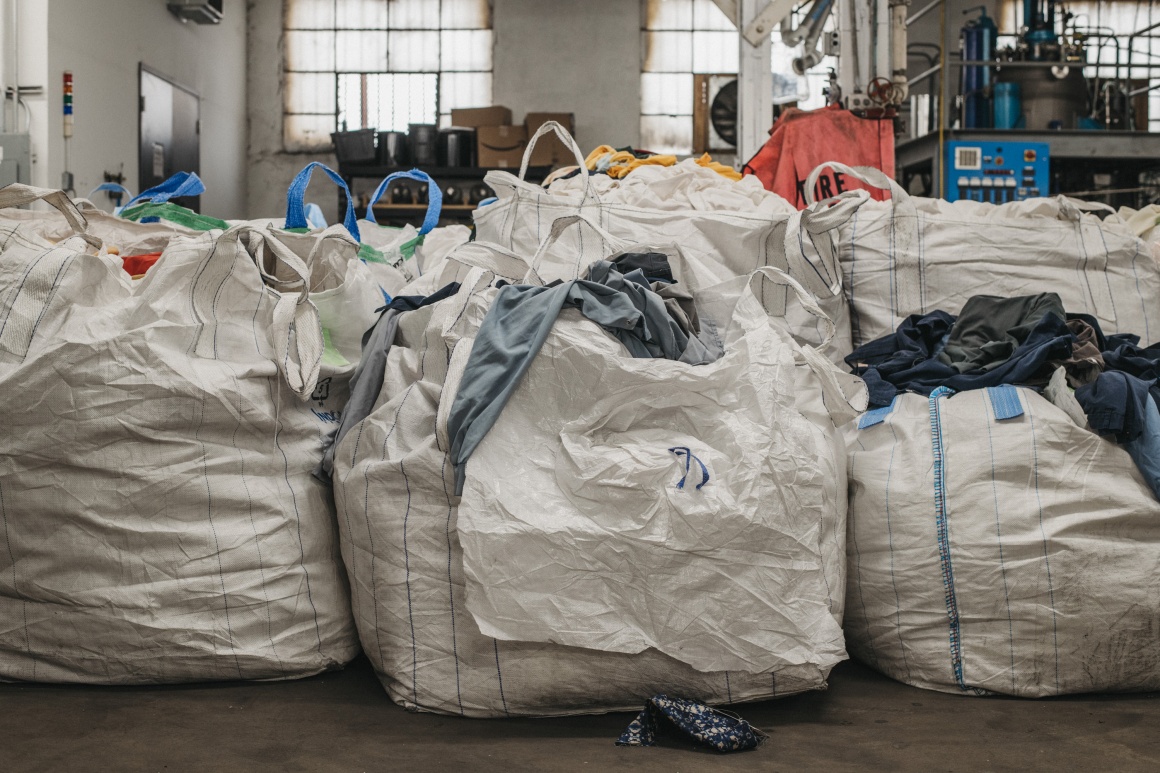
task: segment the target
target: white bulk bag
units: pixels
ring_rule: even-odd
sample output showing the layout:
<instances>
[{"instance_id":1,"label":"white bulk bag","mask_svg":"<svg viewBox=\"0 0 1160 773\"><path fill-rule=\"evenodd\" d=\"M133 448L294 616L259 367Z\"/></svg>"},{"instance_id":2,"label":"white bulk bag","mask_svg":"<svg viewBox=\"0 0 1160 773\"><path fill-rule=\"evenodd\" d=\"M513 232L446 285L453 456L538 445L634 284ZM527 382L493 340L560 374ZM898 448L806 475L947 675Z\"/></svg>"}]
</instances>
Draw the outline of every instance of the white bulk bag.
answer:
<instances>
[{"instance_id":1,"label":"white bulk bag","mask_svg":"<svg viewBox=\"0 0 1160 773\"><path fill-rule=\"evenodd\" d=\"M467 609L462 551L458 533L458 507L448 443L438 438L437 426L444 426L455 392L445 390L449 362L464 358L495 294L494 283L512 258L501 249L491 262L479 242L459 249L452 257L480 265L461 277L463 286L455 297L403 315L387 362L383 389L373 412L346 435L336 450L334 480L344 561L349 574L356 621L364 649L392 699L408 708L478 717L556 715L634 709L646 698L663 690L716 703L761 699L824 687L824 673L815 665L787 665L762 674L698 671L652 648L636 654L614 653L544 643L500 641L484 635ZM837 558L824 563L840 570L840 536L824 542Z\"/></svg>"},{"instance_id":2,"label":"white bulk bag","mask_svg":"<svg viewBox=\"0 0 1160 773\"><path fill-rule=\"evenodd\" d=\"M1066 413L1031 389L1006 386L930 397L901 393L892 408L870 413L850 435L849 569L845 629L850 654L897 680L927 689L970 694L982 691L1029 697L1100 691L1160 690L1160 507L1125 449L1075 424Z\"/></svg>"},{"instance_id":3,"label":"white bulk bag","mask_svg":"<svg viewBox=\"0 0 1160 773\"><path fill-rule=\"evenodd\" d=\"M841 226L837 241L855 348L892 332L908 315L940 310L957 315L970 297L980 294L1011 297L1047 292L1057 292L1068 311L1096 316L1105 333L1136 333L1149 342L1160 332L1160 268L1147 246L1116 218L1102 222L1084 209L1110 209L1062 197L997 204L912 197L877 169L829 164L814 170L806 184L807 193L823 168L831 168L892 193L890 202L868 201Z\"/></svg>"},{"instance_id":4,"label":"white bulk bag","mask_svg":"<svg viewBox=\"0 0 1160 773\"><path fill-rule=\"evenodd\" d=\"M821 677L845 657L841 632L844 518L846 506L845 454L837 427L854 416L837 381L843 378L866 406L862 385L813 350L795 343L783 321L768 318L746 276L696 294L702 324L714 319L724 344L725 356L702 367L664 359L632 359L618 341L574 310L564 311L496 422L470 458L457 520L467 582L467 607L484 634L508 641L533 641L633 654L655 649L700 672L723 671L765 674L787 666L816 668ZM799 284L776 269L764 268L756 275L790 291L833 335L833 325ZM456 390L462 357L453 356L446 390Z\"/></svg>"},{"instance_id":5,"label":"white bulk bag","mask_svg":"<svg viewBox=\"0 0 1160 773\"><path fill-rule=\"evenodd\" d=\"M362 315L359 303L377 295L351 240L281 234L245 226L169 240L158 263L134 281L85 229L85 217L63 194L21 186L0 189L0 207L44 199L57 206L80 233L54 245L26 231L27 221L0 221L0 423L6 432L0 460L0 514L6 534L0 565L0 679L118 684L301 677L341 665L357 652L327 486L311 475L321 456L321 438L337 418L359 350L345 320ZM319 254L343 247L345 260ZM322 305L333 311L327 336Z\"/></svg>"},{"instance_id":6,"label":"white bulk bag","mask_svg":"<svg viewBox=\"0 0 1160 773\"><path fill-rule=\"evenodd\" d=\"M648 195L639 195L640 186L624 185L599 194L593 176L581 175L577 180L557 181L547 190L523 179L536 138L554 130L583 168L583 157L573 138L556 122L547 122L532 136L519 177L504 171L489 172L484 181L497 193L498 201L479 208L473 213L478 240L503 246L521 255L531 255L549 234L552 224L562 216L583 214L614 237L632 242L662 241L679 244L689 257L698 259L722 281L750 274L759 267L772 266L786 272L813 294L839 331L825 352L837 363L851 351L848 316L842 293L835 240L838 230L869 197L864 191L850 193L799 212L778 196L767 192L769 205L737 209L737 193L715 197L711 188L692 200L707 208L656 208L654 199L666 190L663 186L648 187ZM585 267L615 250L604 238L585 229L579 229L557 242L539 268L544 281L576 277ZM820 342L814 319L792 304L789 320L796 334L816 347ZM784 293L776 304L766 306L774 314L785 314ZM723 185L736 185L712 171ZM668 173L649 171L645 178Z\"/></svg>"}]
</instances>

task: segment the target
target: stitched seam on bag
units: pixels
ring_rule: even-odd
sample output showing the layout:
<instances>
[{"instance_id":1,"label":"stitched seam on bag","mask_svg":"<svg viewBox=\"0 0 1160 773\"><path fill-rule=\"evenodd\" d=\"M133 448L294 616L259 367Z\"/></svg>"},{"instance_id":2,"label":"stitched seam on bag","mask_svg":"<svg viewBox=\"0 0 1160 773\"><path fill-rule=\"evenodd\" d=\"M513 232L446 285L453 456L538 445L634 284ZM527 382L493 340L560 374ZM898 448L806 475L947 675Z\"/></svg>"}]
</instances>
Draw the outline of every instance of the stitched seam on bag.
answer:
<instances>
[{"instance_id":1,"label":"stitched seam on bag","mask_svg":"<svg viewBox=\"0 0 1160 773\"><path fill-rule=\"evenodd\" d=\"M1141 304L1141 308L1144 324L1144 341L1152 341L1149 330L1147 308L1140 286L1140 281L1137 269L1137 260L1140 254L1139 246L1142 240L1138 239L1135 242L1134 253L1131 264L1136 286L1137 294L1140 299Z\"/></svg>"},{"instance_id":2,"label":"stitched seam on bag","mask_svg":"<svg viewBox=\"0 0 1160 773\"><path fill-rule=\"evenodd\" d=\"M895 618L896 628L902 660L907 676L907 681L911 682L911 673L906 655L906 645L903 639L901 621L901 603L895 570L895 562L890 501L890 486L898 440L896 430L893 422L887 422L892 434L892 442L885 481L885 488L884 507L887 531L889 553L891 582L894 591L896 606Z\"/></svg>"},{"instance_id":3,"label":"stitched seam on bag","mask_svg":"<svg viewBox=\"0 0 1160 773\"><path fill-rule=\"evenodd\" d=\"M3 320L0 324L0 340L2 340L3 335L16 303L30 275L37 266L50 255L56 251L55 249L44 253L28 264L19 282L9 293L5 300L4 305L7 309Z\"/></svg>"},{"instance_id":4,"label":"stitched seam on bag","mask_svg":"<svg viewBox=\"0 0 1160 773\"><path fill-rule=\"evenodd\" d=\"M896 277L897 263L896 245L897 221L898 217L896 213L892 213L890 234L889 239L889 249L890 253L889 268L890 289L889 296L891 312L891 326L894 327L894 320L898 319L897 302L897 275Z\"/></svg>"},{"instance_id":5,"label":"stitched seam on bag","mask_svg":"<svg viewBox=\"0 0 1160 773\"><path fill-rule=\"evenodd\" d=\"M411 492L403 461L400 460L399 465L400 473L403 478L407 495L406 507L403 524L403 536L402 540L404 552L408 613L410 628L412 648L412 685L413 701L418 707L417 694L417 647L415 633L410 578L409 549L407 542L407 534L411 509ZM384 441L384 459L386 450L386 441Z\"/></svg>"},{"instance_id":6,"label":"stitched seam on bag","mask_svg":"<svg viewBox=\"0 0 1160 773\"><path fill-rule=\"evenodd\" d=\"M493 642L499 687L499 691L504 710L506 716L510 716L506 702L503 687L498 648L498 640L493 638Z\"/></svg>"},{"instance_id":7,"label":"stitched seam on bag","mask_svg":"<svg viewBox=\"0 0 1160 773\"><path fill-rule=\"evenodd\" d=\"M1038 460L1036 439L1033 414L1029 411L1028 415L1031 432L1031 443L1033 460L1034 486L1038 508L1041 534L1043 540L1045 569L1052 614L1053 644L1055 659L1055 684L1056 692L1059 693L1059 672L1060 668L1059 657L1057 618L1048 552L1048 547L1043 520L1043 509L1038 480Z\"/></svg>"},{"instance_id":8,"label":"stitched seam on bag","mask_svg":"<svg viewBox=\"0 0 1160 773\"><path fill-rule=\"evenodd\" d=\"M1103 229L1098 229L1105 252L1105 259L1103 267L1103 274L1108 292L1109 301L1111 306L1113 317L1116 323L1118 329L1119 324L1118 315L1115 305L1114 295L1108 275L1108 269L1111 258L1110 252ZM1093 306L1093 308L1098 308L1098 306Z\"/></svg>"},{"instance_id":9,"label":"stitched seam on bag","mask_svg":"<svg viewBox=\"0 0 1160 773\"><path fill-rule=\"evenodd\" d=\"M304 542L301 527L301 515L297 500L297 492L290 479L288 456L278 440L283 428L282 415L282 384L276 377L271 383L273 401L275 408L275 421L274 444L282 456L284 465L283 476L290 496L295 518L296 530L300 553L299 560L302 569L305 582L308 602L311 606L316 633L317 643L317 648L320 658L325 661L322 645L320 625L317 608L313 600L311 580L305 557Z\"/></svg>"},{"instance_id":10,"label":"stitched seam on bag","mask_svg":"<svg viewBox=\"0 0 1160 773\"><path fill-rule=\"evenodd\" d=\"M1089 257L1085 241L1083 235L1082 222L1077 221L1074 226L1076 237L1082 252L1082 267L1077 260L1077 270L1080 274L1084 284L1087 289L1088 298L1091 304L1091 308L1095 309L1099 307L1095 299L1088 276L1088 265Z\"/></svg>"},{"instance_id":11,"label":"stitched seam on bag","mask_svg":"<svg viewBox=\"0 0 1160 773\"><path fill-rule=\"evenodd\" d=\"M953 394L953 390L942 386L934 390L928 398L933 460L936 532L949 626L949 639L952 669L956 681L961 689L968 690L963 677L960 622L954 586L953 569L950 553L946 506L944 448L941 426L941 417L938 402L940 397Z\"/></svg>"},{"instance_id":12,"label":"stitched seam on bag","mask_svg":"<svg viewBox=\"0 0 1160 773\"><path fill-rule=\"evenodd\" d=\"M255 347L255 357L259 359L263 358L258 336L256 320L265 297L265 289L263 285L262 291L257 294L257 303L251 319L251 324ZM272 634L272 620L268 593L265 589L267 608L268 632L271 645L271 649L279 663L279 668L285 677L286 673L284 665L277 653ZM258 539L252 512L252 503L248 486L245 481L244 470L244 463L240 463L240 469L243 484L246 488L247 502L249 508L252 528L254 529L256 544ZM260 544L257 549L260 571L265 586L264 567L262 563ZM238 378L234 373L235 384ZM239 414L241 413L239 404Z\"/></svg>"},{"instance_id":13,"label":"stitched seam on bag","mask_svg":"<svg viewBox=\"0 0 1160 773\"><path fill-rule=\"evenodd\" d=\"M860 313L855 302L855 291L857 230L858 210L855 210L851 219L850 258L850 271L847 286L848 303L850 311L852 336L852 340L856 347L863 343L860 327Z\"/></svg>"},{"instance_id":14,"label":"stitched seam on bag","mask_svg":"<svg viewBox=\"0 0 1160 773\"><path fill-rule=\"evenodd\" d=\"M372 593L373 622L374 626L376 646L380 667L385 665L381 640L381 632L378 615L379 607L377 597L377 580L375 570L376 556L373 533L369 513L369 495L370 483L369 478L370 464L365 464L364 469L364 519L367 531L368 549L370 556L370 585ZM360 422L355 444L355 450L351 458L352 469L356 462L358 445L366 422ZM358 562L352 559L351 564L351 583L352 589L357 587L357 572L355 568ZM353 552L353 533L350 529L348 513L348 529Z\"/></svg>"},{"instance_id":15,"label":"stitched seam on bag","mask_svg":"<svg viewBox=\"0 0 1160 773\"><path fill-rule=\"evenodd\" d=\"M244 468L244 454L237 444L237 436L241 426L240 416L244 413L241 398L242 391L236 375L231 368L230 370L238 397L236 408L239 419L236 423L231 438L231 445L238 454L238 473L247 499L247 511L254 539L255 550L258 561L259 576L265 601L268 637L272 652L283 677L288 675L281 659L277 652L272 633L272 617L270 604L269 591L266 581L265 569L261 551L260 541L253 513L253 503Z\"/></svg>"},{"instance_id":16,"label":"stitched seam on bag","mask_svg":"<svg viewBox=\"0 0 1160 773\"><path fill-rule=\"evenodd\" d=\"M202 389L200 393L200 398L201 409L199 413L199 421L194 437L200 443L203 473L203 479L205 483L206 495L207 520L209 524L214 544L214 553L218 567L219 580L229 641L239 679L244 678L233 633L230 617L229 596L226 590L220 543L213 518L213 501L212 490L208 473L208 454L205 441L198 438L200 431L204 428L206 408L206 390Z\"/></svg>"},{"instance_id":17,"label":"stitched seam on bag","mask_svg":"<svg viewBox=\"0 0 1160 773\"><path fill-rule=\"evenodd\" d=\"M6 546L12 571L12 590L21 600L23 616L23 624L25 643L25 651L31 661L32 672L31 677L35 681L37 660L30 647L30 642L27 609L28 601L23 594L17 590L17 577L16 564L12 549L5 502L3 495L3 486L0 482L0 517L3 521Z\"/></svg>"},{"instance_id":18,"label":"stitched seam on bag","mask_svg":"<svg viewBox=\"0 0 1160 773\"><path fill-rule=\"evenodd\" d=\"M925 237L923 216L921 212L917 212L918 257L919 283L919 310L921 314L926 315L926 275L925 252Z\"/></svg>"},{"instance_id":19,"label":"stitched seam on bag","mask_svg":"<svg viewBox=\"0 0 1160 773\"><path fill-rule=\"evenodd\" d=\"M983 416L987 432L990 452L991 474L997 543L1000 569L1003 582L1004 596L1009 627L1009 639L1012 694L1015 694L1015 656L1013 622L1009 593L1009 588L1002 544L1001 522L997 486L997 478L991 421L984 411Z\"/></svg>"},{"instance_id":20,"label":"stitched seam on bag","mask_svg":"<svg viewBox=\"0 0 1160 773\"><path fill-rule=\"evenodd\" d=\"M216 253L217 245L216 240L209 252L200 262L192 280L189 285L188 298L190 313L195 322L196 328L187 349L187 355L195 352L205 326L204 320L197 307L196 300L198 284Z\"/></svg>"},{"instance_id":21,"label":"stitched seam on bag","mask_svg":"<svg viewBox=\"0 0 1160 773\"><path fill-rule=\"evenodd\" d=\"M849 535L854 548L858 592L866 628L866 636L865 640L869 648L873 665L877 668L879 661L874 646L872 633L870 629L870 621L864 597L864 584L861 579L862 556L856 538L855 507L848 507ZM857 479L855 472L858 450L851 453L849 479L852 481ZM859 439L858 444L861 451L867 450Z\"/></svg>"},{"instance_id":22,"label":"stitched seam on bag","mask_svg":"<svg viewBox=\"0 0 1160 773\"><path fill-rule=\"evenodd\" d=\"M455 665L457 697L461 716L464 715L460 678L460 667L457 648L454 593L454 587L452 579L452 544L450 532L450 522L453 511L450 495L448 491L445 474L448 456L444 453L441 468L441 482L448 508L445 529L445 534L447 542L447 573L449 588L450 615L453 657Z\"/></svg>"},{"instance_id":23,"label":"stitched seam on bag","mask_svg":"<svg viewBox=\"0 0 1160 773\"><path fill-rule=\"evenodd\" d=\"M59 268L51 286L43 301L40 312L29 333L28 340L25 344L22 360L27 358L28 352L31 348L31 344L55 294L62 276L69 267L75 258L75 256L69 256Z\"/></svg>"}]
</instances>

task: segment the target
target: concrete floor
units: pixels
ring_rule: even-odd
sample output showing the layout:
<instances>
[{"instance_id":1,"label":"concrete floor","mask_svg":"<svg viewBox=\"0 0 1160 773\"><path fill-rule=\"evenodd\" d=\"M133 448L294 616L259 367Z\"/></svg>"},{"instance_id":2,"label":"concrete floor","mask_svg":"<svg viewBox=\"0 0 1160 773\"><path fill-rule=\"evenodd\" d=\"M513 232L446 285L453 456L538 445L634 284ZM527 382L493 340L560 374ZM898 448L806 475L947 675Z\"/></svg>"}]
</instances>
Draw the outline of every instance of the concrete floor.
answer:
<instances>
[{"instance_id":1,"label":"concrete floor","mask_svg":"<svg viewBox=\"0 0 1160 773\"><path fill-rule=\"evenodd\" d=\"M1059 769L1069 771L1160 771L1160 695L1102 696L1034 701L956 696L924 691L895 683L857 664L844 663L833 672L830 691L735 707L736 712L771 735L765 746L753 752L725 756L679 748L619 748L613 742L632 717L628 714L544 720L467 720L406 712L390 702L362 657L344 671L295 682L142 688L117 688L0 684L0 771L267 771L532 771L565 770L702 771L725 770L800 771L1016 771Z\"/></svg>"}]
</instances>

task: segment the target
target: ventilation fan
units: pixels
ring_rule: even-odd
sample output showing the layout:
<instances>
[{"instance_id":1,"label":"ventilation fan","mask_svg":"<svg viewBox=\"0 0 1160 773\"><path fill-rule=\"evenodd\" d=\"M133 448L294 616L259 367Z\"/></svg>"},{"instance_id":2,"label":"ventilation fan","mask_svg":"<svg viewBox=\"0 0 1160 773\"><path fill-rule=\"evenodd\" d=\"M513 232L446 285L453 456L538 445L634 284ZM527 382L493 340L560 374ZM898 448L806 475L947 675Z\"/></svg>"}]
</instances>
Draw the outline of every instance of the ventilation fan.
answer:
<instances>
[{"instance_id":1,"label":"ventilation fan","mask_svg":"<svg viewBox=\"0 0 1160 773\"><path fill-rule=\"evenodd\" d=\"M738 93L737 75L733 74L695 74L694 81L693 151L697 153L708 152L735 152Z\"/></svg>"}]
</instances>

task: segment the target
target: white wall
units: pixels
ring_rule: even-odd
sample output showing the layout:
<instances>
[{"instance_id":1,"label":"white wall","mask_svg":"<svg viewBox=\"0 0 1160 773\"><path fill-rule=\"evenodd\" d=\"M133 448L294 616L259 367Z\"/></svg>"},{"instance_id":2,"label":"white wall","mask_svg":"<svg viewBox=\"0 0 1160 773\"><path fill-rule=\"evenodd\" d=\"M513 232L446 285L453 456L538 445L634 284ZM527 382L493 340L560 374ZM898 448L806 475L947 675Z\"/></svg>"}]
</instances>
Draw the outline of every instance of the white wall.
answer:
<instances>
[{"instance_id":1,"label":"white wall","mask_svg":"<svg viewBox=\"0 0 1160 773\"><path fill-rule=\"evenodd\" d=\"M47 47L47 3L28 0L3 0L0 4L0 90L6 89L18 75L21 87L46 86L48 62ZM30 131L32 138L32 184L42 187L50 186L46 161L48 130L47 118L48 106L47 93L37 96L28 95L24 99L31 116ZM8 129L20 133L24 133L29 116L21 109L18 114L14 130L10 123ZM11 34L14 10L18 10L17 41ZM18 54L19 64L14 66L14 52ZM11 111L10 103L5 102L4 110ZM7 112L5 120L12 121L11 112Z\"/></svg>"},{"instance_id":2,"label":"white wall","mask_svg":"<svg viewBox=\"0 0 1160 773\"><path fill-rule=\"evenodd\" d=\"M140 61L200 94L201 147L199 172L208 190L202 198L202 212L213 216L233 218L245 215L246 69L245 3L241 0L225 0L223 22L218 25L184 24L169 13L163 0L47 0L47 144L46 177L50 186L58 187L64 169L61 106L63 70L74 73L75 132L70 144L70 165L77 194L83 196L103 181L103 171L117 171L123 163L127 187L138 193L138 65ZM43 0L23 0L23 7L45 4ZM98 194L96 204L103 206L109 202Z\"/></svg>"},{"instance_id":3,"label":"white wall","mask_svg":"<svg viewBox=\"0 0 1160 773\"><path fill-rule=\"evenodd\" d=\"M496 103L510 107L518 120L529 111L574 112L577 140L585 154L602 143L620 147L639 143L640 68L641 64L640 3L636 0L494 0L493 24L495 44L493 93Z\"/></svg>"},{"instance_id":4,"label":"white wall","mask_svg":"<svg viewBox=\"0 0 1160 773\"><path fill-rule=\"evenodd\" d=\"M282 77L283 51L282 46L283 0L249 0L247 43L248 56L247 83L249 98L247 164L247 211L250 218L285 216L286 190L294 177L308 162L318 160L337 170L336 158L330 153L287 153L283 151L282 132L283 89ZM323 174L315 174L306 193L306 201L320 204L329 223L336 222L337 196L335 185Z\"/></svg>"},{"instance_id":5,"label":"white wall","mask_svg":"<svg viewBox=\"0 0 1160 773\"><path fill-rule=\"evenodd\" d=\"M578 141L585 153L603 142L619 146L639 143L640 3L636 0L492 0L494 40L494 102L511 108L518 122L529 111L574 112ZM316 159L333 166L335 160L332 154L290 154L282 151L282 0L250 0L248 27L250 117L248 159L248 210L251 217L277 216L285 212L285 190L295 174L308 162ZM335 222L338 201L333 184L316 174L305 199L320 204L329 222Z\"/></svg>"}]
</instances>

